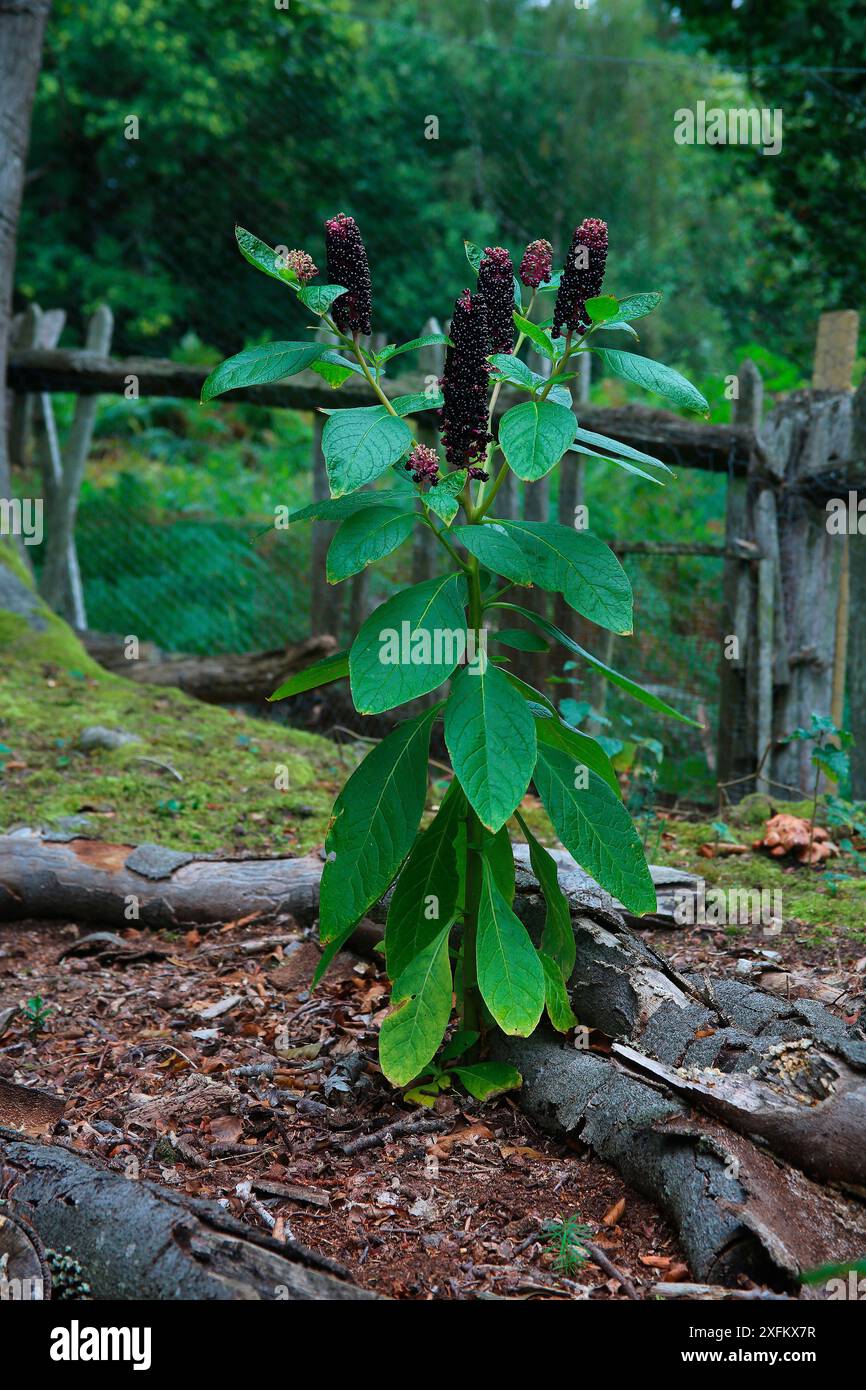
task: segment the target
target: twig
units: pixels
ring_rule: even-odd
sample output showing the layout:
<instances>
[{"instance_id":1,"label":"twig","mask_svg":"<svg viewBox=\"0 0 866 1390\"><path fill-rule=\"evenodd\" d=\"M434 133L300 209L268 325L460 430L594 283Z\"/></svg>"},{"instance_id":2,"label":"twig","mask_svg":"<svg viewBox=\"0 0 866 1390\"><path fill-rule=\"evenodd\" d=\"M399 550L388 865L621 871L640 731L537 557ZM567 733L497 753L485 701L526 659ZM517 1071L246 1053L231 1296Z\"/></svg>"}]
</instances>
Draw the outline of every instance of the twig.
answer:
<instances>
[{"instance_id":1,"label":"twig","mask_svg":"<svg viewBox=\"0 0 866 1390\"><path fill-rule=\"evenodd\" d=\"M451 1118L420 1117L422 1118L401 1120L389 1125L384 1126L373 1134L365 1135L339 1146L345 1156L352 1156L369 1149L390 1142L396 1138L409 1135L433 1133L448 1129L451 1124Z\"/></svg>"},{"instance_id":2,"label":"twig","mask_svg":"<svg viewBox=\"0 0 866 1390\"><path fill-rule=\"evenodd\" d=\"M618 1281L629 1298L636 1301L641 1301L632 1283L610 1260L604 1252L596 1245L589 1241L582 1240L581 1243L583 1247L589 1254L594 1262L609 1276Z\"/></svg>"}]
</instances>

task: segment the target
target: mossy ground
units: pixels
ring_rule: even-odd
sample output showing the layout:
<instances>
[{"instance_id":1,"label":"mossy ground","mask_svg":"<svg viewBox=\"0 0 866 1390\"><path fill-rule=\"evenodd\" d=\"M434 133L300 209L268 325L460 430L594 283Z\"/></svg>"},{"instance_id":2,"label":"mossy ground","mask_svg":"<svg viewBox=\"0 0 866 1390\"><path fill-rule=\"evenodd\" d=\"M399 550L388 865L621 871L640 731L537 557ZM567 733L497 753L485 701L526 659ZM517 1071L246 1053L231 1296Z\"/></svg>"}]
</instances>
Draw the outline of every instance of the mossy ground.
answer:
<instances>
[{"instance_id":1,"label":"mossy ground","mask_svg":"<svg viewBox=\"0 0 866 1390\"><path fill-rule=\"evenodd\" d=\"M352 754L317 736L199 703L175 690L145 686L107 673L92 661L68 626L43 609L45 628L35 631L18 615L0 612L0 647L5 655L0 684L0 830L17 825L56 827L80 817L83 832L123 844L149 840L196 851L303 853L322 843L334 796L355 760ZM96 725L123 730L141 739L115 750L82 751L77 744L83 729ZM24 579L27 574L5 545L1 557Z\"/></svg>"},{"instance_id":2,"label":"mossy ground","mask_svg":"<svg viewBox=\"0 0 866 1390\"><path fill-rule=\"evenodd\" d=\"M776 860L764 849L751 849L745 854L705 858L698 853L699 845L715 843L719 836L710 821L692 821L676 818L665 823L672 836L658 839L658 846L652 833L649 846L653 862L685 868L702 876L710 889L780 891L784 923L805 928L801 935L807 945L823 946L834 940L866 946L866 878L848 854L829 860L821 869L797 864L791 856ZM750 846L761 837L765 819L779 811L808 819L812 815L812 802L771 803L767 797L754 796L726 814L726 823L737 842ZM725 930L733 936L742 929L729 926ZM830 828L831 837L838 841L840 833ZM819 802L818 823L824 823Z\"/></svg>"}]
</instances>

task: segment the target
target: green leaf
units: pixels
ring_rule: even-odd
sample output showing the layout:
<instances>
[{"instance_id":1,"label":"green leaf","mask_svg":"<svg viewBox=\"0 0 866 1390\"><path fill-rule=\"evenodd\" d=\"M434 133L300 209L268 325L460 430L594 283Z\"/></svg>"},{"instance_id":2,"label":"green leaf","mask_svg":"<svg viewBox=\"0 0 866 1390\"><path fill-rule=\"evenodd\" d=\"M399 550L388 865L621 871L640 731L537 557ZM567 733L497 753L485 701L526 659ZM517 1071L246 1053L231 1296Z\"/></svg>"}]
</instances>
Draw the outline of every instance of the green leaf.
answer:
<instances>
[{"instance_id":1,"label":"green leaf","mask_svg":"<svg viewBox=\"0 0 866 1390\"><path fill-rule=\"evenodd\" d=\"M475 273L478 273L481 260L484 254L482 248L471 242L464 239L464 246L466 257Z\"/></svg>"},{"instance_id":2,"label":"green leaf","mask_svg":"<svg viewBox=\"0 0 866 1390\"><path fill-rule=\"evenodd\" d=\"M663 297L660 292L645 292L627 296L619 300L618 306L617 319L628 321L642 317L652 312L658 305Z\"/></svg>"},{"instance_id":3,"label":"green leaf","mask_svg":"<svg viewBox=\"0 0 866 1390\"><path fill-rule=\"evenodd\" d=\"M398 548L412 533L416 518L415 512L400 512L390 507L365 507L345 520L334 535L327 554L327 579L329 583L337 583L357 573Z\"/></svg>"},{"instance_id":4,"label":"green leaf","mask_svg":"<svg viewBox=\"0 0 866 1390\"><path fill-rule=\"evenodd\" d=\"M535 390L539 380L544 383L546 379L538 376L519 358L511 354L493 354L488 357L488 361L496 368L497 375L493 379L494 384L499 381L507 382L515 385L522 389Z\"/></svg>"},{"instance_id":5,"label":"green leaf","mask_svg":"<svg viewBox=\"0 0 866 1390\"><path fill-rule=\"evenodd\" d=\"M520 545L511 538L500 522L453 527L453 536L488 569L520 585L531 586L532 580L529 564Z\"/></svg>"},{"instance_id":6,"label":"green leaf","mask_svg":"<svg viewBox=\"0 0 866 1390\"><path fill-rule=\"evenodd\" d=\"M465 485L467 476L466 470L457 470L439 478L438 482L423 496L428 509L437 514L449 527L459 511L459 497Z\"/></svg>"},{"instance_id":7,"label":"green leaf","mask_svg":"<svg viewBox=\"0 0 866 1390\"><path fill-rule=\"evenodd\" d=\"M605 332L612 331L617 331L624 332L631 336L635 341L639 341L639 335L633 327L631 323L620 319L609 320L599 326L600 330Z\"/></svg>"},{"instance_id":8,"label":"green leaf","mask_svg":"<svg viewBox=\"0 0 866 1390\"><path fill-rule=\"evenodd\" d=\"M594 348L595 352L614 373L620 377L667 398L677 405L704 414L709 414L709 406L704 396L685 378L673 369L637 354L609 348Z\"/></svg>"},{"instance_id":9,"label":"green leaf","mask_svg":"<svg viewBox=\"0 0 866 1390\"><path fill-rule=\"evenodd\" d=\"M543 328L515 312L513 316L519 332L531 340L543 355L552 360L556 355L556 351L549 335Z\"/></svg>"},{"instance_id":10,"label":"green leaf","mask_svg":"<svg viewBox=\"0 0 866 1390\"><path fill-rule=\"evenodd\" d=\"M277 381L293 375L304 369L327 351L325 344L298 342L272 342L245 350L227 359L211 372L202 386L201 401L205 403L228 391Z\"/></svg>"},{"instance_id":11,"label":"green leaf","mask_svg":"<svg viewBox=\"0 0 866 1390\"><path fill-rule=\"evenodd\" d=\"M405 395L392 399L391 404L399 416L403 417L414 412L440 408L443 404L444 398L442 392L438 390L434 392L423 392Z\"/></svg>"},{"instance_id":12,"label":"green leaf","mask_svg":"<svg viewBox=\"0 0 866 1390\"><path fill-rule=\"evenodd\" d=\"M557 627L541 616L516 605L502 601L491 606L518 613L569 650L582 657L591 667L646 706L675 719L698 728L703 727L700 723L678 712L665 702L608 666L592 655Z\"/></svg>"},{"instance_id":13,"label":"green leaf","mask_svg":"<svg viewBox=\"0 0 866 1390\"><path fill-rule=\"evenodd\" d=\"M576 431L576 439L587 443L606 452L656 467L673 476L672 470L660 460L628 445L580 427Z\"/></svg>"},{"instance_id":14,"label":"green leaf","mask_svg":"<svg viewBox=\"0 0 866 1390\"><path fill-rule=\"evenodd\" d=\"M524 481L534 481L548 474L569 448L575 437L576 423L574 415L566 406L547 399L542 401L529 401L513 407L502 417L499 427L499 443L512 471Z\"/></svg>"},{"instance_id":15,"label":"green leaf","mask_svg":"<svg viewBox=\"0 0 866 1390\"><path fill-rule=\"evenodd\" d=\"M528 844L531 866L546 901L546 918L542 935L541 948L555 963L563 979L567 981L573 971L576 957L576 946L568 901L558 882L558 868L555 860L534 836L519 812L517 818Z\"/></svg>"},{"instance_id":16,"label":"green leaf","mask_svg":"<svg viewBox=\"0 0 866 1390\"><path fill-rule=\"evenodd\" d=\"M412 720L401 723L369 752L338 795L325 843L326 860L322 876L320 898L320 933L325 944L347 936L369 907L386 891L413 844L426 799L430 730L440 707L435 705Z\"/></svg>"},{"instance_id":17,"label":"green leaf","mask_svg":"<svg viewBox=\"0 0 866 1390\"><path fill-rule=\"evenodd\" d=\"M562 271L555 271L549 280L542 283L539 287L539 292L546 293L554 293L558 292L560 286Z\"/></svg>"},{"instance_id":18,"label":"green leaf","mask_svg":"<svg viewBox=\"0 0 866 1390\"><path fill-rule=\"evenodd\" d=\"M640 841L627 810L605 782L595 773L576 763L573 757L562 749L540 742L535 773L535 785L560 840L581 866L605 889L621 901L634 914L656 911L656 894Z\"/></svg>"},{"instance_id":19,"label":"green leaf","mask_svg":"<svg viewBox=\"0 0 866 1390\"><path fill-rule=\"evenodd\" d=\"M446 1064L461 1056L479 1040L480 1036L478 1032L470 1030L457 1030L452 1036L442 1051L440 1059L442 1064Z\"/></svg>"},{"instance_id":20,"label":"green leaf","mask_svg":"<svg viewBox=\"0 0 866 1390\"><path fill-rule=\"evenodd\" d=\"M535 763L536 738L534 720L525 702L495 665L488 661L483 668L464 668L456 675L444 713L445 741L453 768L468 799L486 828L495 833L505 824L526 793Z\"/></svg>"},{"instance_id":21,"label":"green leaf","mask_svg":"<svg viewBox=\"0 0 866 1390\"><path fill-rule=\"evenodd\" d=\"M503 520L500 524L504 526L523 551L535 583L546 590L561 593L569 606L599 625L619 633L629 633L632 629L632 594L629 580L619 561L607 545L589 532L553 523Z\"/></svg>"},{"instance_id":22,"label":"green leaf","mask_svg":"<svg viewBox=\"0 0 866 1390\"><path fill-rule=\"evenodd\" d=\"M377 357L380 362L385 362L397 355L418 350L428 346L443 345L448 346L452 345L449 336L440 333L421 336L399 345L389 344L378 353Z\"/></svg>"},{"instance_id":23,"label":"green leaf","mask_svg":"<svg viewBox=\"0 0 866 1390\"><path fill-rule=\"evenodd\" d=\"M334 353L333 357L324 355L316 361L310 364L310 370L324 379L332 388L337 389L354 374L355 367L346 360L340 361L335 360L339 355Z\"/></svg>"},{"instance_id":24,"label":"green leaf","mask_svg":"<svg viewBox=\"0 0 866 1390\"><path fill-rule=\"evenodd\" d=\"M544 952L540 950L539 955L543 968L545 983L545 1003L548 1016L553 1027L558 1031L565 1033L577 1025L577 1020L573 1012L562 972L556 962Z\"/></svg>"},{"instance_id":25,"label":"green leaf","mask_svg":"<svg viewBox=\"0 0 866 1390\"><path fill-rule=\"evenodd\" d=\"M289 525L311 519L336 520L344 520L365 509L374 508L406 509L415 496L414 489L408 490L396 488L373 491L358 492L337 498L324 498L290 514Z\"/></svg>"},{"instance_id":26,"label":"green leaf","mask_svg":"<svg viewBox=\"0 0 866 1390\"><path fill-rule=\"evenodd\" d=\"M268 245L246 229L240 226L235 226L235 234L239 249L248 262L272 278L297 288L300 283L296 274L291 268L282 263L282 257Z\"/></svg>"},{"instance_id":27,"label":"green leaf","mask_svg":"<svg viewBox=\"0 0 866 1390\"><path fill-rule=\"evenodd\" d=\"M479 989L490 1012L502 1031L511 1036L529 1036L534 1030L544 1009L545 989L543 968L527 931L499 890L487 857L482 862L482 884L478 918L477 949L477 972Z\"/></svg>"},{"instance_id":28,"label":"green leaf","mask_svg":"<svg viewBox=\"0 0 866 1390\"><path fill-rule=\"evenodd\" d=\"M272 702L299 694L347 676L349 671L348 652L342 651L325 658L292 677L275 691L268 699Z\"/></svg>"},{"instance_id":29,"label":"green leaf","mask_svg":"<svg viewBox=\"0 0 866 1390\"><path fill-rule=\"evenodd\" d=\"M482 829L482 843L484 856L491 868L494 879L501 895L511 904L514 898L516 882L515 865L510 833L507 826L503 826L495 835Z\"/></svg>"},{"instance_id":30,"label":"green leaf","mask_svg":"<svg viewBox=\"0 0 866 1390\"><path fill-rule=\"evenodd\" d=\"M585 303L585 307L593 323L600 323L618 316L619 308L619 302L615 296L603 295L590 298Z\"/></svg>"},{"instance_id":31,"label":"green leaf","mask_svg":"<svg viewBox=\"0 0 866 1390\"><path fill-rule=\"evenodd\" d=\"M584 444L575 442L572 446L572 452L594 460L611 464L618 467L631 474L652 482L660 486L664 486L664 481L625 459L609 455L602 455L589 448Z\"/></svg>"},{"instance_id":32,"label":"green leaf","mask_svg":"<svg viewBox=\"0 0 866 1390\"><path fill-rule=\"evenodd\" d=\"M540 720L537 729L537 739L551 746L561 748L577 763L582 763L602 778L620 800L621 791L615 770L607 753L595 739L557 718Z\"/></svg>"},{"instance_id":33,"label":"green leaf","mask_svg":"<svg viewBox=\"0 0 866 1390\"><path fill-rule=\"evenodd\" d=\"M384 1074L396 1086L406 1085L427 1065L440 1045L450 1018L452 1003L452 975L449 954L450 923L411 961L392 988L392 1010L382 1022L379 1039L379 1059Z\"/></svg>"},{"instance_id":34,"label":"green leaf","mask_svg":"<svg viewBox=\"0 0 866 1390\"><path fill-rule=\"evenodd\" d=\"M347 292L344 286L328 284L320 285L310 284L299 290L298 299L312 312L320 316L327 313L336 299Z\"/></svg>"},{"instance_id":35,"label":"green leaf","mask_svg":"<svg viewBox=\"0 0 866 1390\"><path fill-rule=\"evenodd\" d=\"M438 688L452 673L465 654L467 634L464 608L466 588L464 576L452 574L435 578L397 593L374 611L362 626L350 651L349 666L353 699L358 713L380 713Z\"/></svg>"},{"instance_id":36,"label":"green leaf","mask_svg":"<svg viewBox=\"0 0 866 1390\"><path fill-rule=\"evenodd\" d=\"M412 960L432 941L444 923L453 920L462 897L466 842L465 827L465 798L456 778L451 784L436 817L417 839L398 879L388 910L384 939L388 976L393 980L399 978Z\"/></svg>"},{"instance_id":37,"label":"green leaf","mask_svg":"<svg viewBox=\"0 0 866 1390\"><path fill-rule=\"evenodd\" d=\"M547 652L549 648L548 644L536 634L523 629L502 629L495 633L491 634L492 640L515 650L527 652Z\"/></svg>"},{"instance_id":38,"label":"green leaf","mask_svg":"<svg viewBox=\"0 0 866 1390\"><path fill-rule=\"evenodd\" d=\"M332 495L336 497L352 492L377 478L400 459L412 445L412 434L407 424L390 413L383 404L375 407L354 408L337 411L328 418L322 433L322 444Z\"/></svg>"},{"instance_id":39,"label":"green leaf","mask_svg":"<svg viewBox=\"0 0 866 1390\"><path fill-rule=\"evenodd\" d=\"M479 1101L484 1101L511 1090L519 1089L522 1085L522 1077L516 1069L508 1064L495 1061L487 1061L457 1066L452 1066L452 1070L472 1097Z\"/></svg>"}]
</instances>

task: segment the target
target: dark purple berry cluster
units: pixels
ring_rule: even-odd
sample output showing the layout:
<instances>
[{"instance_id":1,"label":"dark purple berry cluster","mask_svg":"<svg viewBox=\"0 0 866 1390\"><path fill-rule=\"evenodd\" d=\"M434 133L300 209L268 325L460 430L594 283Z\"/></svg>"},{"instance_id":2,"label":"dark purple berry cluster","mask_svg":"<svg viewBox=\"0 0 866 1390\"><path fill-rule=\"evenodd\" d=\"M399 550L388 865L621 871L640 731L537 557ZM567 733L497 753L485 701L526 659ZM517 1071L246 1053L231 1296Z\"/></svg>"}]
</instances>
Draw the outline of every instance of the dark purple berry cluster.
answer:
<instances>
[{"instance_id":1,"label":"dark purple berry cluster","mask_svg":"<svg viewBox=\"0 0 866 1390\"><path fill-rule=\"evenodd\" d=\"M486 359L490 350L487 308L483 295L476 291L473 295L467 288L456 301L450 329L451 346L447 349L441 384L445 403L439 413L442 440L448 462L456 467L468 467L473 478L483 476L477 461L484 458L491 439L487 426L489 376L492 369Z\"/></svg>"},{"instance_id":2,"label":"dark purple berry cluster","mask_svg":"<svg viewBox=\"0 0 866 1390\"><path fill-rule=\"evenodd\" d=\"M357 225L354 219L341 213L325 221L325 237L329 283L345 286L347 292L336 299L331 310L334 321L341 333L369 335L372 331L371 314L372 301L370 272L366 250Z\"/></svg>"},{"instance_id":3,"label":"dark purple berry cluster","mask_svg":"<svg viewBox=\"0 0 866 1390\"><path fill-rule=\"evenodd\" d=\"M585 308L586 300L599 294L603 283L608 247L608 229L606 223L599 219L590 218L584 220L575 230L562 274L553 316L553 331L556 336L565 328L571 332L583 333L589 325Z\"/></svg>"},{"instance_id":4,"label":"dark purple berry cluster","mask_svg":"<svg viewBox=\"0 0 866 1390\"><path fill-rule=\"evenodd\" d=\"M514 309L514 274L511 258L507 250L501 247L486 247L480 263L478 273L478 289L486 302L489 338L489 353L512 354L515 342Z\"/></svg>"}]
</instances>

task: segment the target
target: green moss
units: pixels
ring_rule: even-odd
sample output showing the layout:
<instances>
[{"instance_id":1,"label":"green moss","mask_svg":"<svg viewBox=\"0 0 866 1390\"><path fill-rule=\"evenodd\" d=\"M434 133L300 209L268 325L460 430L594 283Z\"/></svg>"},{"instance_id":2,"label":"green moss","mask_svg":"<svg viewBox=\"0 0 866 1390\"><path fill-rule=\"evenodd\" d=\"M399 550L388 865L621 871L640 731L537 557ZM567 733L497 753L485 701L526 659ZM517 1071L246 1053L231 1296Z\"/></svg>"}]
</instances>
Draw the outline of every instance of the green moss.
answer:
<instances>
[{"instance_id":1,"label":"green moss","mask_svg":"<svg viewBox=\"0 0 866 1390\"><path fill-rule=\"evenodd\" d=\"M709 888L780 891L783 920L802 923L811 928L837 929L853 940L862 942L866 928L866 880L847 855L828 861L829 872L798 865L791 859L778 860L763 850L752 850L747 854L706 859L696 853L699 845L716 841L717 835L710 822L672 821L669 827L676 836L675 843L666 849L663 844L654 856L656 862L673 865L703 875ZM738 838L748 845L758 838L764 816L755 824L747 808L747 822L754 829ZM785 803L785 810L801 816L811 814L811 803ZM834 882L829 876L844 874L851 876ZM820 942L809 938L807 944L816 945Z\"/></svg>"}]
</instances>

